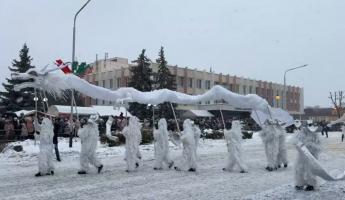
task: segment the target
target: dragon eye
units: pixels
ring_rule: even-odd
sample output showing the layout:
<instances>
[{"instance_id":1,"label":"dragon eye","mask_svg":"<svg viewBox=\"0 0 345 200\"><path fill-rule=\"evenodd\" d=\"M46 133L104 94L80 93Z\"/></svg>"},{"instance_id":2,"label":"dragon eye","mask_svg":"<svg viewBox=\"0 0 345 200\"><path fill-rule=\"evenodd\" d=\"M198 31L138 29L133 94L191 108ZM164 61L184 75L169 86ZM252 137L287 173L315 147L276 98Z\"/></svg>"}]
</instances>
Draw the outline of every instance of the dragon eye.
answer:
<instances>
[{"instance_id":1,"label":"dragon eye","mask_svg":"<svg viewBox=\"0 0 345 200\"><path fill-rule=\"evenodd\" d=\"M38 75L36 71L30 71L28 74L35 76L39 76Z\"/></svg>"}]
</instances>

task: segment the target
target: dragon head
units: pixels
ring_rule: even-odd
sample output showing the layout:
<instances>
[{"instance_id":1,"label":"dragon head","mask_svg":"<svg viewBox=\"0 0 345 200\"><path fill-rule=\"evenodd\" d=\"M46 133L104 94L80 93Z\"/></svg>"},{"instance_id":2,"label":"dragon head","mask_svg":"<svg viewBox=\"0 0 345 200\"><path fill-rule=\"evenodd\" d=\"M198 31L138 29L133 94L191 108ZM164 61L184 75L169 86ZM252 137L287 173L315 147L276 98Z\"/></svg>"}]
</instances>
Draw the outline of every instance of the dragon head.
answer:
<instances>
[{"instance_id":1,"label":"dragon head","mask_svg":"<svg viewBox=\"0 0 345 200\"><path fill-rule=\"evenodd\" d=\"M14 91L19 91L25 88L35 88L40 90L45 91L55 96L59 96L60 97L64 95L63 91L67 88L69 88L65 81L67 77L66 76L61 70L57 70L55 69L60 69L55 66L50 68L49 67L48 65L43 68L39 69L40 68L32 68L23 73L12 73L11 76L13 80L18 80L25 81L21 83L14 86Z\"/></svg>"}]
</instances>

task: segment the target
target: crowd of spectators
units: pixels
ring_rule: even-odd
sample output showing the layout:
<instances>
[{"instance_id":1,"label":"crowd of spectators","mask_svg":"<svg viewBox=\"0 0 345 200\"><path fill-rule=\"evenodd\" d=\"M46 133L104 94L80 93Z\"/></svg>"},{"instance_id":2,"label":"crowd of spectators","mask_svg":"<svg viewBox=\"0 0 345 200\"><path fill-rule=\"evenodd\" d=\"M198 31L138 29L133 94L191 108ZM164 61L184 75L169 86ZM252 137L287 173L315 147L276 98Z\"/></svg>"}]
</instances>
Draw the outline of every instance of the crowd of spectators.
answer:
<instances>
[{"instance_id":1,"label":"crowd of spectators","mask_svg":"<svg viewBox=\"0 0 345 200\"><path fill-rule=\"evenodd\" d=\"M10 141L30 139L34 139L34 129L33 122L34 118L31 116L26 116L22 115L19 117L12 115L7 116L3 116L0 120L0 139ZM225 119L224 123L223 123L221 118L213 117L215 118L198 118L194 119L194 123L198 125L201 130L211 129L214 130L219 130L224 129L224 125L227 129L231 128L232 119ZM69 117L53 117L54 128L54 132L59 136L67 137L70 133L72 127L75 137L78 128L70 125ZM114 119L111 128L111 132L120 131L127 125L127 120L121 112L121 116L113 116ZM250 119L243 119L244 129L249 130L253 130L257 129L256 124ZM103 117L105 118L100 118L98 122L100 134L101 135L105 134L106 124L108 117ZM176 122L174 119L167 119L168 129L173 131L177 131ZM143 128L150 129L153 127L152 120L148 119L143 119L142 124ZM80 117L79 119L80 123L76 122L76 119L72 120L75 122L72 124L82 127L87 121L88 117ZM183 120L177 119L179 126L180 130L182 131ZM38 120L42 120L42 115ZM158 120L157 118L155 124L157 124Z\"/></svg>"},{"instance_id":2,"label":"crowd of spectators","mask_svg":"<svg viewBox=\"0 0 345 200\"><path fill-rule=\"evenodd\" d=\"M5 141L12 141L30 139L34 139L34 135L35 129L33 124L34 118L33 116L24 116L23 114L18 117L17 117L13 115L5 115L0 118L0 140ZM63 136L70 132L69 119L65 118L53 117L54 126L55 128L54 132L56 132L59 136ZM42 120L42 116L38 116L38 121L40 122Z\"/></svg>"}]
</instances>

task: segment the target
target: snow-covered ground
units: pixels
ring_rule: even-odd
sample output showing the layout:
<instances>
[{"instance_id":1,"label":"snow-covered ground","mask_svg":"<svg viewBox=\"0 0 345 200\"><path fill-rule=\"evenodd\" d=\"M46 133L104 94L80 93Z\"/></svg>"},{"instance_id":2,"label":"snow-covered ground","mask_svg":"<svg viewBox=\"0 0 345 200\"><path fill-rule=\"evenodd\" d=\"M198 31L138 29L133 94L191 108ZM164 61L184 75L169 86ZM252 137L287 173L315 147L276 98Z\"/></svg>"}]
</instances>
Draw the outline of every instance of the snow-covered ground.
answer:
<instances>
[{"instance_id":1,"label":"snow-covered ground","mask_svg":"<svg viewBox=\"0 0 345 200\"><path fill-rule=\"evenodd\" d=\"M210 199L345 199L345 181L333 182L327 182L320 180L318 189L313 192L295 191L293 181L293 167L296 151L291 142L292 135L287 136L288 156L290 163L287 169L283 169L273 172L268 172L264 169L266 165L266 160L261 140L255 132L253 139L244 141L243 145L244 153L244 158L249 168L249 173L243 174L236 172L223 172L222 169L226 162L226 146L223 140L200 140L198 166L198 172L194 173L167 169L160 171L153 171L153 145L144 145L140 146L143 156L143 161L137 172L129 174L125 172L124 150L123 146L110 148L100 144L97 153L104 165L104 171L100 174L96 174L96 169L92 168L88 175L78 175L80 142L74 142L73 148L68 148L68 140L59 140L59 147L61 152L62 162L55 162L55 175L37 178L33 176L37 171L37 161L38 145L34 146L33 141L27 141L21 142L24 148L24 152L18 153L9 150L0 155L0 199L8 200L43 199L78 199L82 200L93 199L195 199L201 200ZM345 143L340 142L341 134L337 132L331 132L328 139L323 137L324 150L320 158L321 164L333 174L341 173L345 168ZM175 147L171 145L172 156L178 165L182 149Z\"/></svg>"}]
</instances>

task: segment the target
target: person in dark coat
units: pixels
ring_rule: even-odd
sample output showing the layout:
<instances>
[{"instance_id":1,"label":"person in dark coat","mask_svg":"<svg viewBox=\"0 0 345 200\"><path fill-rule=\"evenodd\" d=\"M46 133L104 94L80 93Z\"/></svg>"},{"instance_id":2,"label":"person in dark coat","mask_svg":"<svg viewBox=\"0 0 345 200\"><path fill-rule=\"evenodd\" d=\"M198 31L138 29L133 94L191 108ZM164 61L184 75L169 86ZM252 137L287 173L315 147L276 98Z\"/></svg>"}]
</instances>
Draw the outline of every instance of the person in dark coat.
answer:
<instances>
[{"instance_id":1,"label":"person in dark coat","mask_svg":"<svg viewBox=\"0 0 345 200\"><path fill-rule=\"evenodd\" d=\"M321 132L323 136L325 132L327 139L328 137L328 127L326 122L322 122L321 124L322 128Z\"/></svg>"},{"instance_id":2,"label":"person in dark coat","mask_svg":"<svg viewBox=\"0 0 345 200\"><path fill-rule=\"evenodd\" d=\"M58 118L57 117L54 121L54 132L53 141L56 157L57 161L59 161L60 163L61 160L58 147L58 135L60 128L60 119Z\"/></svg>"}]
</instances>

